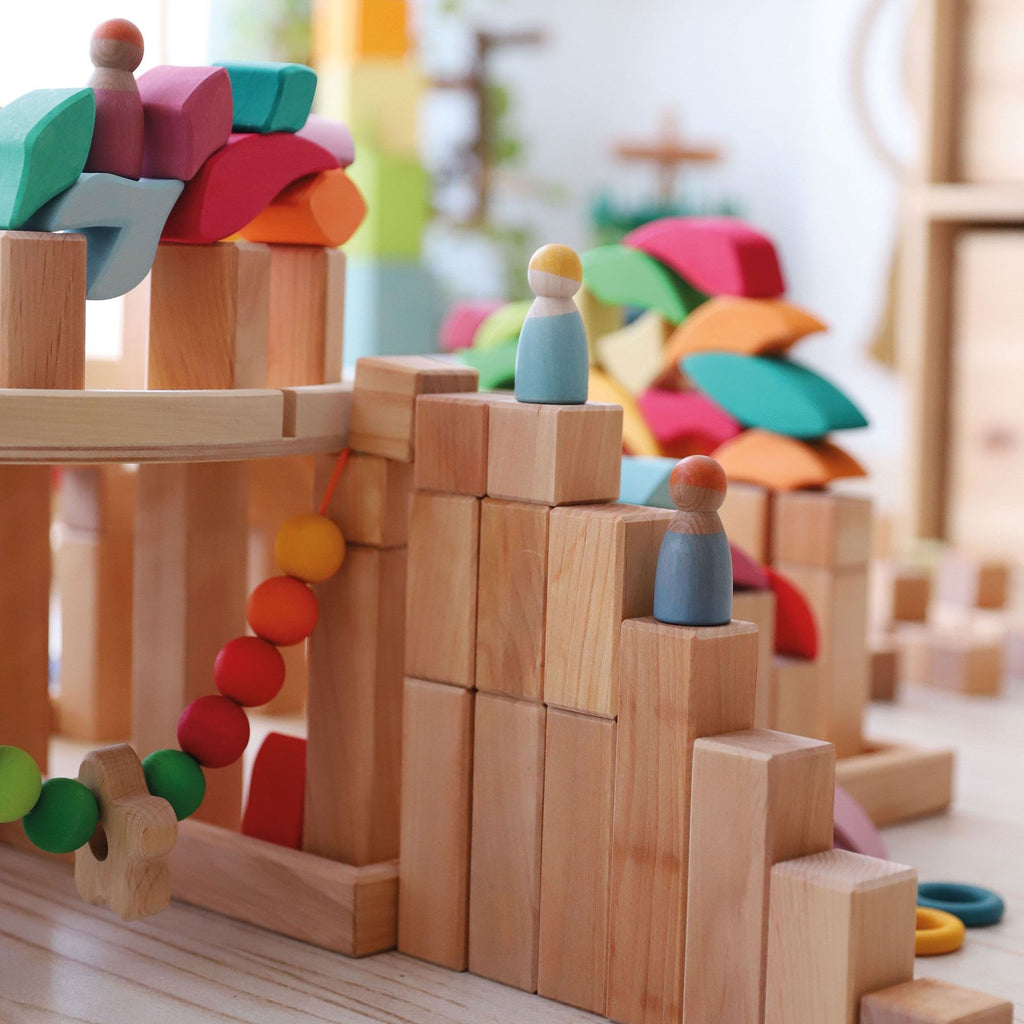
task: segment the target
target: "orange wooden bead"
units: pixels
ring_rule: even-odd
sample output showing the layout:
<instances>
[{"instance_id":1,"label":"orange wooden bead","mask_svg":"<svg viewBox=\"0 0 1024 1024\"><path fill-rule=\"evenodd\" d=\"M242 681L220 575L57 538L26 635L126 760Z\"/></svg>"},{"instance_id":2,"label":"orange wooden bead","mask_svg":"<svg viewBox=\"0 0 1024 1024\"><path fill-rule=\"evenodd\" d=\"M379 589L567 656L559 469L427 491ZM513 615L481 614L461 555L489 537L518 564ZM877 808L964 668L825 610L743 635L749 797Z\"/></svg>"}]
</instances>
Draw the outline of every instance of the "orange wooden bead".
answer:
<instances>
[{"instance_id":1,"label":"orange wooden bead","mask_svg":"<svg viewBox=\"0 0 1024 1024\"><path fill-rule=\"evenodd\" d=\"M264 581L251 593L247 606L247 622L257 635L278 646L290 646L301 642L313 632L318 618L318 602L311 589L304 582L289 576L279 576Z\"/></svg>"}]
</instances>

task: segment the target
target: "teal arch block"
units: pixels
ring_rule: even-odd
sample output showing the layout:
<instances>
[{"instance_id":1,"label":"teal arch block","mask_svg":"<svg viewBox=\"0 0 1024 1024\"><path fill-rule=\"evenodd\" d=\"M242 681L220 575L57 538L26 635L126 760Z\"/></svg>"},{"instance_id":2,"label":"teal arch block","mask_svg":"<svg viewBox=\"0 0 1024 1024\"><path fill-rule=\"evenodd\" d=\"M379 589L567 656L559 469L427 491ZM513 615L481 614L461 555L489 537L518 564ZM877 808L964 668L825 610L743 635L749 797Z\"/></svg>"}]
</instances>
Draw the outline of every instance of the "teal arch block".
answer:
<instances>
[{"instance_id":1,"label":"teal arch block","mask_svg":"<svg viewBox=\"0 0 1024 1024\"><path fill-rule=\"evenodd\" d=\"M105 173L83 173L74 185L39 209L24 226L28 230L47 232L71 231L83 234L87 242L87 299L108 299L127 293L144 279L152 264L166 220L183 189L183 182L172 179L144 179L137 181Z\"/></svg>"},{"instance_id":2,"label":"teal arch block","mask_svg":"<svg viewBox=\"0 0 1024 1024\"><path fill-rule=\"evenodd\" d=\"M236 132L251 132L263 134L274 132L296 132L304 126L310 113L317 83L316 73L310 68L301 64L264 62L225 62L214 65L226 68L231 82L233 105L232 130Z\"/></svg>"},{"instance_id":3,"label":"teal arch block","mask_svg":"<svg viewBox=\"0 0 1024 1024\"><path fill-rule=\"evenodd\" d=\"M460 362L479 371L479 390L508 390L514 388L516 359L518 344L518 337L510 337L496 344L484 347L461 350L458 354Z\"/></svg>"},{"instance_id":4,"label":"teal arch block","mask_svg":"<svg viewBox=\"0 0 1024 1024\"><path fill-rule=\"evenodd\" d=\"M586 251L581 255L584 283L591 293L607 304L629 306L644 310L654 310L673 324L678 324L708 297L647 253L620 245L608 245Z\"/></svg>"},{"instance_id":5,"label":"teal arch block","mask_svg":"<svg viewBox=\"0 0 1024 1024\"><path fill-rule=\"evenodd\" d=\"M19 229L45 203L73 185L84 169L91 145L95 119L95 98L91 89L73 89L37 90L19 97L0 110L0 229Z\"/></svg>"},{"instance_id":6,"label":"teal arch block","mask_svg":"<svg viewBox=\"0 0 1024 1024\"><path fill-rule=\"evenodd\" d=\"M671 499L669 488L670 475L678 460L670 457L646 456L622 456L619 503L629 504L669 509L675 511L675 506Z\"/></svg>"},{"instance_id":7,"label":"teal arch block","mask_svg":"<svg viewBox=\"0 0 1024 1024\"><path fill-rule=\"evenodd\" d=\"M680 360L680 366L697 387L745 426L759 428L803 440L818 439L830 431L864 427L868 423L859 409L834 385L809 369L784 358L753 357L726 353L699 353Z\"/></svg>"}]
</instances>

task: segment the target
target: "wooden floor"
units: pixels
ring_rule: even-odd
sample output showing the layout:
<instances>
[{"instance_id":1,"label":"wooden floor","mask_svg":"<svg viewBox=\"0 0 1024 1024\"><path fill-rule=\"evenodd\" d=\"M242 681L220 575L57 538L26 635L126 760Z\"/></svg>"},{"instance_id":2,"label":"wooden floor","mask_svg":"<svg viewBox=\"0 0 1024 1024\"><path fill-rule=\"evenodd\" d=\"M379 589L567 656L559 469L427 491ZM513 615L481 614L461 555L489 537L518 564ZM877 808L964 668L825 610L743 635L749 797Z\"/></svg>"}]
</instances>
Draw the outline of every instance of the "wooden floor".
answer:
<instances>
[{"instance_id":1,"label":"wooden floor","mask_svg":"<svg viewBox=\"0 0 1024 1024\"><path fill-rule=\"evenodd\" d=\"M215 1024L294 1024L300 1022L419 1024L442 1021L454 1024L549 1024L597 1020L593 1017L465 974L457 975L391 953L357 962L178 904L155 918L130 925L77 899L69 871L41 859L0 846L0 1023L5 1024ZM969 931L965 947L955 955L918 960L917 974L947 979L1014 1000L1017 1022L1024 1022L1024 683L1015 683L1006 698L968 700L917 689L906 690L899 706L871 709L870 738L956 746L960 750L958 803L950 815L885 830L891 858L917 866L922 879L975 882L997 889L1008 901L1007 919L998 927Z\"/></svg>"}]
</instances>

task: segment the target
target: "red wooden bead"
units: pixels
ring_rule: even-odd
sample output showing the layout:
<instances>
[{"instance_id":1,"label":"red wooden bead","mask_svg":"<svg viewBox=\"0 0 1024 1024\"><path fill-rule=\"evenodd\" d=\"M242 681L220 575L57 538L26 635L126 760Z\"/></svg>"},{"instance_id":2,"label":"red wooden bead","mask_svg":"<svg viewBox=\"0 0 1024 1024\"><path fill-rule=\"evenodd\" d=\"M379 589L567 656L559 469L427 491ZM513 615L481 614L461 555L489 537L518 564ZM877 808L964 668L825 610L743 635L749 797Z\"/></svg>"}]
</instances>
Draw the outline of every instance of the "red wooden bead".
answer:
<instances>
[{"instance_id":1,"label":"red wooden bead","mask_svg":"<svg viewBox=\"0 0 1024 1024\"><path fill-rule=\"evenodd\" d=\"M284 682L286 671L284 659L276 647L259 637L241 636L225 644L216 657L214 665L214 680L219 692L243 706L259 706L267 703L278 694Z\"/></svg>"},{"instance_id":2,"label":"red wooden bead","mask_svg":"<svg viewBox=\"0 0 1024 1024\"><path fill-rule=\"evenodd\" d=\"M318 604L316 596L306 584L297 579L287 576L278 576L264 581L251 593L247 606L247 621L257 635L278 646L288 646L296 644L307 638L314 630L318 617Z\"/></svg>"},{"instance_id":3,"label":"red wooden bead","mask_svg":"<svg viewBox=\"0 0 1024 1024\"><path fill-rule=\"evenodd\" d=\"M249 724L246 714L235 701L221 695L208 695L196 699L185 708L178 722L177 737L181 749L205 767L217 768L230 765L242 756L249 739Z\"/></svg>"}]
</instances>

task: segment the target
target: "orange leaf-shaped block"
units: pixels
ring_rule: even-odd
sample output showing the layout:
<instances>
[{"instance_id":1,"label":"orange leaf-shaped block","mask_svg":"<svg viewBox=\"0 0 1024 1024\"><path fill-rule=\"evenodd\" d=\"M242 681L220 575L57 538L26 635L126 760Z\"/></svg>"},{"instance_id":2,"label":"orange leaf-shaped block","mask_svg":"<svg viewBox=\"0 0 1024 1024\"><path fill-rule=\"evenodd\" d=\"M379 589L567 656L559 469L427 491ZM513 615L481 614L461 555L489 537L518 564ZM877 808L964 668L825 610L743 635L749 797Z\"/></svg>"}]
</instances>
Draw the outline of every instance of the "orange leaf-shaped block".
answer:
<instances>
[{"instance_id":1,"label":"orange leaf-shaped block","mask_svg":"<svg viewBox=\"0 0 1024 1024\"><path fill-rule=\"evenodd\" d=\"M748 430L722 445L713 454L725 471L729 480L755 483L773 490L792 490L821 487L836 479L866 475L862 467L849 455L837 446L827 441L805 441L761 430Z\"/></svg>"}]
</instances>

